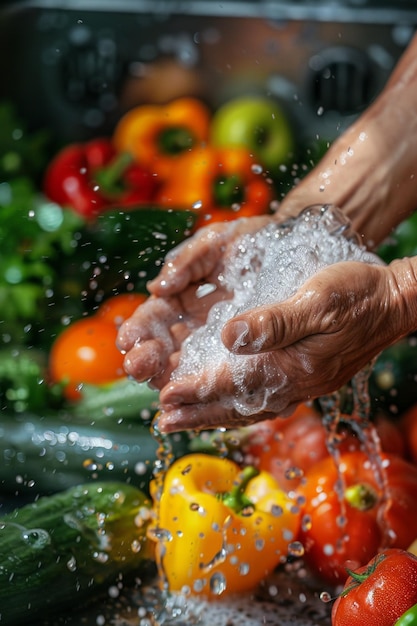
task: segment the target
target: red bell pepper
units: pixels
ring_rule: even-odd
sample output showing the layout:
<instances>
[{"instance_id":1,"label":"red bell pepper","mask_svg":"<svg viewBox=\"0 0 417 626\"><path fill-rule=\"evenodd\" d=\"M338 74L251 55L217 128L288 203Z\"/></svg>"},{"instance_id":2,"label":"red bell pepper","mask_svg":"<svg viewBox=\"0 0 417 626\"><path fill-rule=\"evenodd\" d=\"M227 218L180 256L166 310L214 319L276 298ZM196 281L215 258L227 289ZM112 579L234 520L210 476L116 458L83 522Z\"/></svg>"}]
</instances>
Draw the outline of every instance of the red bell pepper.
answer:
<instances>
[{"instance_id":1,"label":"red bell pepper","mask_svg":"<svg viewBox=\"0 0 417 626\"><path fill-rule=\"evenodd\" d=\"M47 198L61 205L68 206L87 219L93 219L105 210L115 206L126 207L152 202L157 188L156 178L148 170L134 162L129 153L118 153L109 139L98 138L84 143L71 144L63 148L53 159L48 166L45 174L43 187Z\"/></svg>"}]
</instances>

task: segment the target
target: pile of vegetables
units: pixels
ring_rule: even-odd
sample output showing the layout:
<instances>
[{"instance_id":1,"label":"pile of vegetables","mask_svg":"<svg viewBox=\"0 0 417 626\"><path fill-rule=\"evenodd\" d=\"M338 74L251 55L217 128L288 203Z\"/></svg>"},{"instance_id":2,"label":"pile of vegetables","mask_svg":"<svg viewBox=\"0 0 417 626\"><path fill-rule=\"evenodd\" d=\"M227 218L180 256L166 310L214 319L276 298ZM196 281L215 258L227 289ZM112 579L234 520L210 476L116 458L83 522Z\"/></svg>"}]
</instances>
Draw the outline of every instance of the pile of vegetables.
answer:
<instances>
[{"instance_id":1,"label":"pile of vegetables","mask_svg":"<svg viewBox=\"0 0 417 626\"><path fill-rule=\"evenodd\" d=\"M122 357L115 344L118 327L147 299L146 282L156 274L168 251L206 223L271 212L288 187L289 164L300 149L284 113L269 99L236 99L213 112L195 98L181 98L165 105L142 105L130 111L117 123L113 136L57 147L44 131L28 132L9 105L0 105L0 234L2 241L0 284L1 335L0 358L0 394L2 418L0 430L0 622L15 625L40 619L46 609L53 614L73 604L75 591L80 602L92 602L115 580L145 572L168 584L170 590L213 598L253 591L262 580L289 560L302 559L310 573L336 597L332 619L334 626L358 623L398 626L417 623L417 550L412 546L417 537L417 395L415 371L415 337L408 337L380 355L371 378L372 418L380 440L385 481L381 486L350 420L340 423L337 465L330 454L321 412L316 405L301 405L293 416L228 433L185 433L162 438L151 430L158 405L158 392L125 377ZM386 260L414 252L417 219L411 218L380 251ZM372 591L377 584L384 589L383 599ZM352 616L352 605L357 607L357 623ZM396 579L399 570L410 574Z\"/></svg>"}]
</instances>

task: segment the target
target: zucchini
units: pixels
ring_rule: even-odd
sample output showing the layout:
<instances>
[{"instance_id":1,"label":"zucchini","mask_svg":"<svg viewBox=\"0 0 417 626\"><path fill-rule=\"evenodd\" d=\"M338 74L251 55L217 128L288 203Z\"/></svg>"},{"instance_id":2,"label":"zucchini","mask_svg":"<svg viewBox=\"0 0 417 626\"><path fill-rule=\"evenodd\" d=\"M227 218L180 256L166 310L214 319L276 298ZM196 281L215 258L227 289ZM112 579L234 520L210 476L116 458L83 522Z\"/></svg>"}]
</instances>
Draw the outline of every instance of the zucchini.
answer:
<instances>
[{"instance_id":1,"label":"zucchini","mask_svg":"<svg viewBox=\"0 0 417 626\"><path fill-rule=\"evenodd\" d=\"M150 517L151 502L140 490L120 482L105 482L78 486L58 494L43 497L34 503L26 505L0 518L0 623L5 626L32 623L39 619L62 613L67 609L96 599L100 592L130 573L144 573L149 565L153 566L153 542L146 539L146 532Z\"/></svg>"},{"instance_id":2,"label":"zucchini","mask_svg":"<svg viewBox=\"0 0 417 626\"><path fill-rule=\"evenodd\" d=\"M159 445L152 435L149 424L141 420L120 420L113 416L89 423L86 417L77 419L71 414L60 412L53 416L24 413L18 415L2 413L0 425L0 488L3 493L24 497L54 493L82 483L99 480L104 481L121 480L147 492ZM173 434L168 438L175 458L188 452L193 435L188 433Z\"/></svg>"}]
</instances>

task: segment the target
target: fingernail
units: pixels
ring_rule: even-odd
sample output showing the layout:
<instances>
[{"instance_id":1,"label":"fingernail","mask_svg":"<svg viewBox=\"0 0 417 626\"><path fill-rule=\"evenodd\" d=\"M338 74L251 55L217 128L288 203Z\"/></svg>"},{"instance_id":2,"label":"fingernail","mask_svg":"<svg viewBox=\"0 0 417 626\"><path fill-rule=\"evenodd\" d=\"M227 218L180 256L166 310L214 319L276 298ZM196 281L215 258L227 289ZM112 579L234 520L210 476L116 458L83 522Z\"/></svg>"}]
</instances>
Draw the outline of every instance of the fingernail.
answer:
<instances>
[{"instance_id":1,"label":"fingernail","mask_svg":"<svg viewBox=\"0 0 417 626\"><path fill-rule=\"evenodd\" d=\"M169 385L163 389L160 395L160 400L165 406L170 405L178 405L183 403L184 399L180 393L177 390L175 385Z\"/></svg>"},{"instance_id":2,"label":"fingernail","mask_svg":"<svg viewBox=\"0 0 417 626\"><path fill-rule=\"evenodd\" d=\"M248 345L249 326L245 321L239 320L234 322L229 323L227 327L227 333L232 341L229 343L232 343L231 350L233 352L237 351L241 347Z\"/></svg>"}]
</instances>

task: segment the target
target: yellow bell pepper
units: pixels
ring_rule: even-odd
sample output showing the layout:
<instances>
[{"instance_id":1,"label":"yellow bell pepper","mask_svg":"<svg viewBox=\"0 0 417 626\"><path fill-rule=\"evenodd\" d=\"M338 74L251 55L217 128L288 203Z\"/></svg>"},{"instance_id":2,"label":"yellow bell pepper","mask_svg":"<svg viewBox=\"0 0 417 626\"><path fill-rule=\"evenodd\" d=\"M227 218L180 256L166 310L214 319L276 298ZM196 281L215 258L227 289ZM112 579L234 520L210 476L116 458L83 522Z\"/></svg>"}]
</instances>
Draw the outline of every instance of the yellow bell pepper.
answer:
<instances>
[{"instance_id":1,"label":"yellow bell pepper","mask_svg":"<svg viewBox=\"0 0 417 626\"><path fill-rule=\"evenodd\" d=\"M168 585L170 590L202 595L209 598L253 589L282 562L286 560L291 542L295 540L300 525L300 512L294 500L279 487L272 475L249 466L243 469L231 460L198 453L194 453L181 458L174 462L167 471L161 487L156 479L150 484L156 512L156 525L149 534L156 542L156 558L161 577Z\"/></svg>"}]
</instances>

